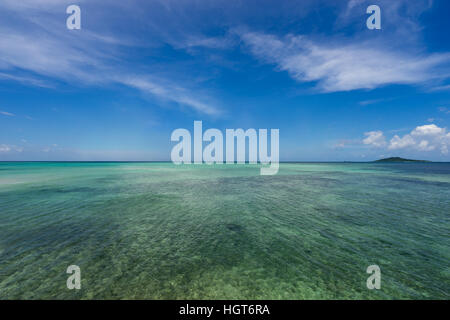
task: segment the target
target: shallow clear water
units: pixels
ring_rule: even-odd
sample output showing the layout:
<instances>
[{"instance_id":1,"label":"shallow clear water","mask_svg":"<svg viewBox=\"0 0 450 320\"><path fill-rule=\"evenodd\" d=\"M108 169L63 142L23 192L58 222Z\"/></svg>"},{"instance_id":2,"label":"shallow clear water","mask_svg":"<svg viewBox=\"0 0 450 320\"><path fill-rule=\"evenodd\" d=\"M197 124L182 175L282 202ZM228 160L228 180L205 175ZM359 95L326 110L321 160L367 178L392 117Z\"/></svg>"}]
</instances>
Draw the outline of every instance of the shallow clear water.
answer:
<instances>
[{"instance_id":1,"label":"shallow clear water","mask_svg":"<svg viewBox=\"0 0 450 320\"><path fill-rule=\"evenodd\" d=\"M250 165L176 166L169 163L0 163L0 299L41 299L117 299L345 299L448 299L450 295L450 224L450 163L375 164L367 163L316 163L282 164L277 176L259 176L259 167ZM382 273L381 290L368 290L366 286L366 268L373 264L379 265ZM73 264L81 266L82 290L68 290L66 268Z\"/></svg>"}]
</instances>

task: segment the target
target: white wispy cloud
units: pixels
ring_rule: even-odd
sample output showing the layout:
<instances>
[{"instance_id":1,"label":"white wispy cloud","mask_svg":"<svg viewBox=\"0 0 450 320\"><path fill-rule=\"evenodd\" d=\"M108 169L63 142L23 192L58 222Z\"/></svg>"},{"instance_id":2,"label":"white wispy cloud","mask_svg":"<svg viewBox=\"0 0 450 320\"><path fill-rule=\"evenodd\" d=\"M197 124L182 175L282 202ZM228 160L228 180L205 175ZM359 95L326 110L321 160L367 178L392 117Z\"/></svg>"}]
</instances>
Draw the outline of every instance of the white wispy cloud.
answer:
<instances>
[{"instance_id":1,"label":"white wispy cloud","mask_svg":"<svg viewBox=\"0 0 450 320\"><path fill-rule=\"evenodd\" d=\"M186 106L200 113L211 115L219 115L219 107L211 103L207 95L199 93L197 89L192 86L186 86L173 79L177 77L167 78L160 76L136 76L136 70L144 70L145 74L149 74L147 66L132 65L128 63L123 47L137 45L132 40L113 35L102 34L83 29L79 32L71 32L65 29L65 25L59 23L51 13L64 8L64 2L55 0L23 1L19 2L6 0L0 4L0 9L21 12L23 21L14 28L0 21L0 80L14 81L34 86L51 87L55 86L52 82L64 81L73 85L84 86L104 86L119 84L142 91L155 97ZM195 38L188 41L186 45L191 46L199 45L220 46L220 42L209 38L199 39Z\"/></svg>"},{"instance_id":2,"label":"white wispy cloud","mask_svg":"<svg viewBox=\"0 0 450 320\"><path fill-rule=\"evenodd\" d=\"M54 145L44 147L42 150L42 152L48 153L53 151L57 150L57 146L58 148L57 144L52 144Z\"/></svg>"},{"instance_id":3,"label":"white wispy cloud","mask_svg":"<svg viewBox=\"0 0 450 320\"><path fill-rule=\"evenodd\" d=\"M22 147L13 145L1 144L0 145L0 153L5 153L16 152L20 153L25 149Z\"/></svg>"},{"instance_id":4,"label":"white wispy cloud","mask_svg":"<svg viewBox=\"0 0 450 320\"><path fill-rule=\"evenodd\" d=\"M0 32L0 67L3 71L3 78L9 74L11 79L15 80L11 73L18 69L49 77L54 77L67 80L74 79L92 82L96 78L95 73L92 72L92 68L97 68L99 62L95 55L89 55L86 53L78 50L67 42L50 36L29 34L18 31L5 30Z\"/></svg>"},{"instance_id":5,"label":"white wispy cloud","mask_svg":"<svg viewBox=\"0 0 450 320\"><path fill-rule=\"evenodd\" d=\"M43 7L47 7L45 8L56 6L60 6L65 4L69 4L73 3L73 1L67 0L23 0L19 1L13 0L3 0L2 5L11 9L20 10L25 9L23 8L29 9L33 9L33 8L42 10ZM77 3L85 2L84 1L84 0L78 0Z\"/></svg>"},{"instance_id":6,"label":"white wispy cloud","mask_svg":"<svg viewBox=\"0 0 450 320\"><path fill-rule=\"evenodd\" d=\"M249 48L252 54L262 61L276 65L279 71L287 71L291 77L300 82L316 82L318 90L326 92L349 91L359 89L371 89L390 84L423 84L431 80L441 80L450 76L450 53L428 54L416 54L391 50L370 42L363 42L335 45L331 42L316 42L303 35L288 35L283 37L255 32L243 32L240 37Z\"/></svg>"},{"instance_id":7,"label":"white wispy cloud","mask_svg":"<svg viewBox=\"0 0 450 320\"><path fill-rule=\"evenodd\" d=\"M21 76L8 74L0 72L0 80L10 80L12 81L34 86L41 87L50 88L54 87L52 85L42 80L36 79L32 77L28 76Z\"/></svg>"},{"instance_id":8,"label":"white wispy cloud","mask_svg":"<svg viewBox=\"0 0 450 320\"><path fill-rule=\"evenodd\" d=\"M341 139L332 145L333 149L339 149L353 147L359 147L362 143L363 142L359 139Z\"/></svg>"},{"instance_id":9,"label":"white wispy cloud","mask_svg":"<svg viewBox=\"0 0 450 320\"><path fill-rule=\"evenodd\" d=\"M226 49L231 47L236 44L234 39L230 35L219 37L208 37L200 35L184 35L179 39L175 40L173 39L169 39L168 42L172 44L176 48L183 48L200 47L212 49Z\"/></svg>"},{"instance_id":10,"label":"white wispy cloud","mask_svg":"<svg viewBox=\"0 0 450 320\"><path fill-rule=\"evenodd\" d=\"M450 108L444 107L440 107L437 109L441 112L448 114L450 114Z\"/></svg>"},{"instance_id":11,"label":"white wispy cloud","mask_svg":"<svg viewBox=\"0 0 450 320\"><path fill-rule=\"evenodd\" d=\"M0 153L5 153L10 151L11 149L11 147L7 145L3 144L1 144L0 147Z\"/></svg>"},{"instance_id":12,"label":"white wispy cloud","mask_svg":"<svg viewBox=\"0 0 450 320\"><path fill-rule=\"evenodd\" d=\"M372 131L364 133L366 137L363 141L363 143L366 145L370 145L376 147L382 147L386 145L386 142L385 137L382 131Z\"/></svg>"},{"instance_id":13,"label":"white wispy cloud","mask_svg":"<svg viewBox=\"0 0 450 320\"><path fill-rule=\"evenodd\" d=\"M433 92L436 91L450 91L450 85L444 85L442 86L437 86L431 89L429 90Z\"/></svg>"},{"instance_id":14,"label":"white wispy cloud","mask_svg":"<svg viewBox=\"0 0 450 320\"><path fill-rule=\"evenodd\" d=\"M199 112L209 115L219 115L222 111L213 104L205 102L193 96L191 92L182 87L176 85L166 84L162 84L162 80L152 79L133 76L135 77L117 78L116 81L123 84L140 90L145 93L149 93L155 96L184 105L186 105Z\"/></svg>"},{"instance_id":15,"label":"white wispy cloud","mask_svg":"<svg viewBox=\"0 0 450 320\"><path fill-rule=\"evenodd\" d=\"M3 111L0 110L0 114L7 116L15 116L15 114L9 112Z\"/></svg>"}]
</instances>

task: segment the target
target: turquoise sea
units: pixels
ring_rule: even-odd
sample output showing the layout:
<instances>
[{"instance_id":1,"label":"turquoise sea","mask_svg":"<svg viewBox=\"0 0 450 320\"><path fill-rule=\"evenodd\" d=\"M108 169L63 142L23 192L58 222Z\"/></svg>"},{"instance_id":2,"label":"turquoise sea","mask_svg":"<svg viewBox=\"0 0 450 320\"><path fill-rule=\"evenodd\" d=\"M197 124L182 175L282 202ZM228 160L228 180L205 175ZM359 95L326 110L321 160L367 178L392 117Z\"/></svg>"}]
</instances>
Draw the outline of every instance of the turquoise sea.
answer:
<instances>
[{"instance_id":1,"label":"turquoise sea","mask_svg":"<svg viewBox=\"0 0 450 320\"><path fill-rule=\"evenodd\" d=\"M450 299L450 163L282 163L276 176L259 176L259 166L245 165L190 165L176 166L170 163L12 163L2 162L0 166L0 299ZM366 268L374 263L381 268L381 290L368 290L366 286ZM68 265L78 265L81 269L81 290L69 290L66 286Z\"/></svg>"}]
</instances>

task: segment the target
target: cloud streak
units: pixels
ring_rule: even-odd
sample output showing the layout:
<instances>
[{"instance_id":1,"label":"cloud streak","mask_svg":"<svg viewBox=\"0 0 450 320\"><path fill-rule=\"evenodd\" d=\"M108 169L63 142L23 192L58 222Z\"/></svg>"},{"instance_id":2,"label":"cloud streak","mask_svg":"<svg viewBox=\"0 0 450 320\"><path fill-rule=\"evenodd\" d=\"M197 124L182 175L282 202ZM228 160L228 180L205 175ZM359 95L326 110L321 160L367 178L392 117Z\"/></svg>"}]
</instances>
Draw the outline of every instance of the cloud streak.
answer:
<instances>
[{"instance_id":1,"label":"cloud streak","mask_svg":"<svg viewBox=\"0 0 450 320\"><path fill-rule=\"evenodd\" d=\"M186 105L201 113L213 116L219 115L222 112L212 104L203 102L192 96L190 92L184 88L175 85L165 84L161 84L161 81L143 77L137 77L122 78L122 79L117 78L116 81L120 83L137 89L145 93L148 93L153 95L182 105Z\"/></svg>"},{"instance_id":2,"label":"cloud streak","mask_svg":"<svg viewBox=\"0 0 450 320\"><path fill-rule=\"evenodd\" d=\"M424 84L432 80L442 80L450 77L450 53L445 53L422 55L390 50L382 47L375 47L373 43L364 42L337 46L331 43L322 42L322 43L315 42L303 35L291 35L280 37L268 34L253 32L246 32L241 34L241 38L253 55L262 61L276 65L278 71L287 71L292 78L299 82L314 82L321 92L329 92L348 91L360 89L371 89L392 84L407 84L411 85Z\"/></svg>"},{"instance_id":3,"label":"cloud streak","mask_svg":"<svg viewBox=\"0 0 450 320\"><path fill-rule=\"evenodd\" d=\"M7 116L8 116L12 117L16 115L14 114L9 112L3 111L0 110L0 114Z\"/></svg>"},{"instance_id":4,"label":"cloud streak","mask_svg":"<svg viewBox=\"0 0 450 320\"><path fill-rule=\"evenodd\" d=\"M24 149L25 148L13 145L0 144L0 153L7 153L14 152L21 153Z\"/></svg>"},{"instance_id":5,"label":"cloud streak","mask_svg":"<svg viewBox=\"0 0 450 320\"><path fill-rule=\"evenodd\" d=\"M56 87L56 83L61 81L78 86L108 86L116 84L124 85L141 91L149 95L188 107L197 112L209 115L216 115L220 114L218 106L210 104L209 97L198 93L196 89L186 87L176 81L158 76L148 76L149 72L145 71L145 75L136 75L136 69L146 70L147 66L136 67L127 63L127 56L122 48L134 45L133 41L82 29L78 32L67 31L63 25L55 25L55 21L42 7L52 10L63 6L60 1L47 0L19 2L5 1L0 5L4 10L17 11L24 13L32 9L34 13L29 19L24 21L19 28L12 28L0 22L0 80L13 81L28 85L51 88ZM212 42L206 39L201 44ZM42 23L42 18L47 23Z\"/></svg>"}]
</instances>

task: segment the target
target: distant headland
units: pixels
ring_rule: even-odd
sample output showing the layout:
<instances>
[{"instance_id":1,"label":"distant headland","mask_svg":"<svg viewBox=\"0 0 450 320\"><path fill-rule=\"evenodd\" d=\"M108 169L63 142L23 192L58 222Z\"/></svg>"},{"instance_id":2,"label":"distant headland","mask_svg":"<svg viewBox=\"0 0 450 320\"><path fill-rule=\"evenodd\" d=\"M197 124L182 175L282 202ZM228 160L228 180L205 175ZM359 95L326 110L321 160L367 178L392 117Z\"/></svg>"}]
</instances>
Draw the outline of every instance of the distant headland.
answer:
<instances>
[{"instance_id":1,"label":"distant headland","mask_svg":"<svg viewBox=\"0 0 450 320\"><path fill-rule=\"evenodd\" d=\"M430 162L432 161L424 160L419 160L407 159L399 157L392 157L388 158L380 159L373 162Z\"/></svg>"}]
</instances>

